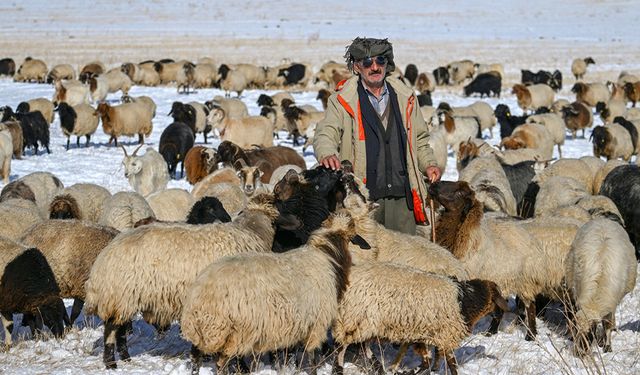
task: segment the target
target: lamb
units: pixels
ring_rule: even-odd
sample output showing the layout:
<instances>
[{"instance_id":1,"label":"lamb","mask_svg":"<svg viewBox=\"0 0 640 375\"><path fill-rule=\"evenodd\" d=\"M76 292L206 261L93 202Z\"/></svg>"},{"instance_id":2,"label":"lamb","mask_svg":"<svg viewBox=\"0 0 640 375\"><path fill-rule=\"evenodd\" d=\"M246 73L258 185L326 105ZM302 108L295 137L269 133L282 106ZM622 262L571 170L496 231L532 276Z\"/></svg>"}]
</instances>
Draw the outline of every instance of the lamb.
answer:
<instances>
[{"instance_id":1,"label":"lamb","mask_svg":"<svg viewBox=\"0 0 640 375\"><path fill-rule=\"evenodd\" d=\"M537 151L543 160L550 160L553 156L553 148L554 144L551 135L546 127L543 125L535 123L526 123L516 128L510 137L503 138L500 145L505 148L515 150L523 148L529 148Z\"/></svg>"},{"instance_id":2,"label":"lamb","mask_svg":"<svg viewBox=\"0 0 640 375\"><path fill-rule=\"evenodd\" d=\"M564 121L562 117L555 113L548 113L544 114L538 114L529 116L524 123L534 123L542 125L546 128L551 136L553 143L557 146L559 158L562 158L562 154L561 147L564 143L566 134L566 126Z\"/></svg>"},{"instance_id":3,"label":"lamb","mask_svg":"<svg viewBox=\"0 0 640 375\"><path fill-rule=\"evenodd\" d=\"M102 214L98 223L102 225L112 227L120 231L124 231L133 228L135 223L142 219L150 217L154 217L153 211L145 199L140 194L133 192L126 192L122 191L115 194L105 200Z\"/></svg>"},{"instance_id":4,"label":"lamb","mask_svg":"<svg viewBox=\"0 0 640 375\"><path fill-rule=\"evenodd\" d=\"M249 116L248 110L246 104L241 100L237 98L225 98L221 96L215 96L212 101L205 102L205 106L210 110L217 106L224 109L229 118L238 119L244 118Z\"/></svg>"},{"instance_id":5,"label":"lamb","mask_svg":"<svg viewBox=\"0 0 640 375\"><path fill-rule=\"evenodd\" d=\"M48 70L45 62L41 60L37 59L32 59L31 57L27 57L21 65L17 71L14 76L14 82L28 82L45 83Z\"/></svg>"},{"instance_id":6,"label":"lamb","mask_svg":"<svg viewBox=\"0 0 640 375\"><path fill-rule=\"evenodd\" d=\"M183 89L182 94L189 94L189 88L194 86L195 82L195 65L190 62L185 62L182 66L177 72L176 77L177 92L180 93L180 89Z\"/></svg>"},{"instance_id":7,"label":"lamb","mask_svg":"<svg viewBox=\"0 0 640 375\"><path fill-rule=\"evenodd\" d=\"M144 86L156 86L160 84L160 76L156 70L154 69L153 65L140 64L128 63L124 63L121 67L121 71L129 76L129 77L133 83Z\"/></svg>"},{"instance_id":8,"label":"lamb","mask_svg":"<svg viewBox=\"0 0 640 375\"><path fill-rule=\"evenodd\" d=\"M587 70L588 65L591 64L595 64L595 61L590 57L586 57L588 58L580 59L574 59L571 65L571 69L572 73L575 77L576 80L581 80L584 76Z\"/></svg>"},{"instance_id":9,"label":"lamb","mask_svg":"<svg viewBox=\"0 0 640 375\"><path fill-rule=\"evenodd\" d=\"M99 254L92 268L86 286L86 312L97 315L105 321L104 337L105 345L103 361L107 368L116 368L115 352L116 346L121 360L129 360L126 339L126 325L138 312L142 312L145 320L164 328L180 317L187 294L187 288L208 265L225 256L247 253L270 251L274 233L274 223L279 216L278 211L266 196L257 196L232 223L218 223L194 226L187 224L153 225L140 227L120 234ZM183 249L176 253L175 248ZM157 267L164 264L169 267ZM114 284L122 287L114 288Z\"/></svg>"},{"instance_id":10,"label":"lamb","mask_svg":"<svg viewBox=\"0 0 640 375\"><path fill-rule=\"evenodd\" d=\"M181 163L181 176L184 176L184 159L188 151L193 147L194 141L194 134L186 124L179 122L174 122L166 127L161 134L159 145L159 152L164 159L168 167L169 174L171 178L176 178L176 170L178 163Z\"/></svg>"},{"instance_id":11,"label":"lamb","mask_svg":"<svg viewBox=\"0 0 640 375\"><path fill-rule=\"evenodd\" d=\"M604 340L597 340L602 344L604 353L611 351L611 329L615 327L615 311L624 296L633 290L636 284L637 264L634 258L634 248L620 225L612 221L604 219L594 219L580 228L572 245L566 261L566 274L567 286L576 305L575 320L575 327L572 331L574 338L575 352L582 356L589 354L591 341L596 331L598 323L602 322L604 333Z\"/></svg>"},{"instance_id":12,"label":"lamb","mask_svg":"<svg viewBox=\"0 0 640 375\"><path fill-rule=\"evenodd\" d=\"M220 161L219 155L215 149L208 148L201 146L193 146L187 153L184 160L186 175L186 180L193 185L200 181L216 169L218 164Z\"/></svg>"},{"instance_id":13,"label":"lamb","mask_svg":"<svg viewBox=\"0 0 640 375\"><path fill-rule=\"evenodd\" d=\"M55 92L52 101L55 107L61 102L65 102L71 106L75 106L81 104L89 104L91 100L91 95L88 86L77 80L59 80L55 82Z\"/></svg>"},{"instance_id":14,"label":"lamb","mask_svg":"<svg viewBox=\"0 0 640 375\"><path fill-rule=\"evenodd\" d=\"M346 290L351 262L347 247L348 241L357 236L353 220L346 215L336 215L328 219L319 230L313 233L305 246L282 254L247 253L219 261L204 269L189 291L181 317L182 335L192 342L192 373L198 373L203 353L215 353L219 355L217 364L222 368L229 357L257 354L302 344L306 352L313 353L327 338L326 332L337 315L338 305Z\"/></svg>"},{"instance_id":15,"label":"lamb","mask_svg":"<svg viewBox=\"0 0 640 375\"><path fill-rule=\"evenodd\" d=\"M71 298L75 299L70 318L68 323L72 325L80 313L85 297L85 283L89 276L90 269L99 253L119 232L113 228L83 221L75 220L45 220L31 227L20 237L20 243L39 249L47 260L52 270L60 290L60 297L65 298Z\"/></svg>"},{"instance_id":16,"label":"lamb","mask_svg":"<svg viewBox=\"0 0 640 375\"><path fill-rule=\"evenodd\" d=\"M25 102L21 102L16 108L16 113L26 113L30 112L39 111L43 116L49 125L53 122L54 118L54 107L53 103L49 100L45 98L35 98L37 99L32 99Z\"/></svg>"},{"instance_id":17,"label":"lamb","mask_svg":"<svg viewBox=\"0 0 640 375\"><path fill-rule=\"evenodd\" d=\"M102 215L104 202L112 195L107 189L98 185L86 183L79 183L65 188L61 193L54 198L50 206L49 219L77 219L97 223Z\"/></svg>"},{"instance_id":18,"label":"lamb","mask_svg":"<svg viewBox=\"0 0 640 375\"><path fill-rule=\"evenodd\" d=\"M517 96L518 106L523 109L524 112L530 110L534 111L541 107L551 107L554 101L554 92L547 84L537 84L529 86L525 86L520 84L513 85L513 93Z\"/></svg>"},{"instance_id":19,"label":"lamb","mask_svg":"<svg viewBox=\"0 0 640 375\"><path fill-rule=\"evenodd\" d=\"M0 202L0 218L3 224L0 228L0 237L2 237L17 241L24 232L26 230L33 225L43 220L43 219L38 208L34 202L29 200L16 198L10 198Z\"/></svg>"},{"instance_id":20,"label":"lamb","mask_svg":"<svg viewBox=\"0 0 640 375\"><path fill-rule=\"evenodd\" d=\"M196 200L187 190L174 188L156 192L148 196L146 199L153 211L156 219L160 221L185 221L189 212Z\"/></svg>"},{"instance_id":21,"label":"lamb","mask_svg":"<svg viewBox=\"0 0 640 375\"><path fill-rule=\"evenodd\" d=\"M616 123L613 123L606 126L596 126L592 133L592 139L594 156L598 157L605 156L608 160L621 158L627 162L629 162L632 155L636 153L632 137L628 131L622 126ZM637 141L637 131L636 133L636 143Z\"/></svg>"},{"instance_id":22,"label":"lamb","mask_svg":"<svg viewBox=\"0 0 640 375\"><path fill-rule=\"evenodd\" d=\"M11 171L11 161L14 149L13 146L12 135L9 129L2 123L0 123L0 175L2 176L4 185L8 185Z\"/></svg>"},{"instance_id":23,"label":"lamb","mask_svg":"<svg viewBox=\"0 0 640 375\"><path fill-rule=\"evenodd\" d=\"M171 110L168 114L173 116L175 122L180 122L189 126L195 137L197 133L203 133L205 144L207 143L207 134L212 128L206 124L206 118L209 113L209 108L202 104L197 102L192 102L185 104L177 101L172 104Z\"/></svg>"},{"instance_id":24,"label":"lamb","mask_svg":"<svg viewBox=\"0 0 640 375\"><path fill-rule=\"evenodd\" d=\"M35 202L42 218L48 217L49 207L54 197L60 193L64 188L63 183L54 175L48 172L33 172L18 179L4 186L0 195L0 202L13 198L18 198L27 199Z\"/></svg>"},{"instance_id":25,"label":"lamb","mask_svg":"<svg viewBox=\"0 0 640 375\"><path fill-rule=\"evenodd\" d=\"M582 135L584 139L585 128L591 127L593 123L593 115L589 107L581 102L574 102L562 109L563 118L565 122L567 129L571 131L573 140L576 136L577 130L582 129Z\"/></svg>"},{"instance_id":26,"label":"lamb","mask_svg":"<svg viewBox=\"0 0 640 375\"><path fill-rule=\"evenodd\" d=\"M109 144L114 140L117 148L117 138L122 135L131 136L138 135L140 144L144 144L144 136L150 136L153 128L152 117L149 111L148 105L136 102L131 103L126 103L116 106L111 106L106 103L99 103L97 110L101 117L104 133L110 135Z\"/></svg>"},{"instance_id":27,"label":"lamb","mask_svg":"<svg viewBox=\"0 0 640 375\"><path fill-rule=\"evenodd\" d=\"M47 75L47 83L52 83L59 80L64 79L76 79L76 72L71 65L67 64L58 64L51 69Z\"/></svg>"},{"instance_id":28,"label":"lamb","mask_svg":"<svg viewBox=\"0 0 640 375\"><path fill-rule=\"evenodd\" d=\"M137 156L137 151L143 146L141 145L135 149L130 157L125 148L121 146L125 154L122 163L125 169L125 174L132 188L138 193L145 197L154 192L165 189L170 178L164 157L156 151L149 147L143 156Z\"/></svg>"},{"instance_id":29,"label":"lamb","mask_svg":"<svg viewBox=\"0 0 640 375\"><path fill-rule=\"evenodd\" d=\"M207 117L207 124L216 129L220 132L220 139L223 141L229 141L237 144L242 148L249 148L253 145L258 145L264 147L268 147L273 146L273 132L274 124L266 118L261 116L252 116L241 119L233 119L228 117L223 108L213 108Z\"/></svg>"},{"instance_id":30,"label":"lamb","mask_svg":"<svg viewBox=\"0 0 640 375\"><path fill-rule=\"evenodd\" d=\"M15 121L3 121L5 122L0 122L0 126L2 129L6 129L10 132L12 141L13 157L18 160L22 159L23 151L23 133L22 128L19 122Z\"/></svg>"},{"instance_id":31,"label":"lamb","mask_svg":"<svg viewBox=\"0 0 640 375\"><path fill-rule=\"evenodd\" d=\"M595 107L598 102L608 102L610 97L610 93L606 85L602 83L586 83L578 82L572 87L571 91L576 94L576 101L581 102L591 107Z\"/></svg>"},{"instance_id":32,"label":"lamb","mask_svg":"<svg viewBox=\"0 0 640 375\"><path fill-rule=\"evenodd\" d=\"M2 117L0 121L4 122L9 121L16 121L19 123L22 130L24 143L23 146L23 152L28 146L32 146L36 156L38 151L38 144L39 144L46 149L48 154L50 154L49 144L50 138L50 134L49 127L44 117L39 111L24 113L14 113L11 107L7 106L0 108L0 113L2 113Z\"/></svg>"},{"instance_id":33,"label":"lamb","mask_svg":"<svg viewBox=\"0 0 640 375\"><path fill-rule=\"evenodd\" d=\"M486 315L494 311L508 311L507 304L496 284L490 281L478 280L462 281L424 272L405 266L377 262L352 266L349 284L339 305L337 318L333 325L332 333L340 346L334 367L333 373L341 375L346 349L349 344L363 342L375 339L384 339L394 342L420 342L423 346L418 352L424 358L419 371L425 370L430 371L431 364L428 358L430 354L423 345L434 345L439 355L443 355L446 361L446 369L452 374L457 374L457 367L453 351L460 346L462 339L470 334L476 322Z\"/></svg>"},{"instance_id":34,"label":"lamb","mask_svg":"<svg viewBox=\"0 0 640 375\"><path fill-rule=\"evenodd\" d=\"M69 106L67 103L61 102L56 109L59 114L61 127L64 135L67 136L67 140L66 149L69 150L71 135L76 135L76 142L78 149L80 146L80 137L85 136L86 140L85 147L89 146L91 135L94 134L98 126L99 120L98 112L94 108L87 104L80 104L74 107Z\"/></svg>"},{"instance_id":35,"label":"lamb","mask_svg":"<svg viewBox=\"0 0 640 375\"><path fill-rule=\"evenodd\" d=\"M4 237L0 237L0 269L2 269L2 283L0 283L0 319L3 325L5 338L4 343L7 348L12 345L11 333L13 326L12 313L22 313L40 316L56 337L62 337L64 330L62 313L65 307L60 297L60 291L50 266L41 252L36 248L30 248Z\"/></svg>"}]
</instances>

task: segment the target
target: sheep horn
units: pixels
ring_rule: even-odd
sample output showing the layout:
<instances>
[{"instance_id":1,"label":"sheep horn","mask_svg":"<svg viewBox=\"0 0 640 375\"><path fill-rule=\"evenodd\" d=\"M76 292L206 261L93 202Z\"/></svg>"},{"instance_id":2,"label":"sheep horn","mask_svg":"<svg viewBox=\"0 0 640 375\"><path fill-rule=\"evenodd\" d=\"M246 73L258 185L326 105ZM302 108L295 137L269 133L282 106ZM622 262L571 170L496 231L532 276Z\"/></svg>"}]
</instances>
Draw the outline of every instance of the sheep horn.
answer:
<instances>
[{"instance_id":1,"label":"sheep horn","mask_svg":"<svg viewBox=\"0 0 640 375\"><path fill-rule=\"evenodd\" d=\"M141 144L136 148L131 156L136 156L136 155L138 151L144 144L145 143Z\"/></svg>"},{"instance_id":2,"label":"sheep horn","mask_svg":"<svg viewBox=\"0 0 640 375\"><path fill-rule=\"evenodd\" d=\"M239 164L241 169L242 168L247 167L247 166L246 162L243 159L239 158L241 159L237 159L234 164Z\"/></svg>"},{"instance_id":3,"label":"sheep horn","mask_svg":"<svg viewBox=\"0 0 640 375\"><path fill-rule=\"evenodd\" d=\"M119 146L123 149L125 156L126 157L128 157L129 156L124 146L122 145Z\"/></svg>"}]
</instances>

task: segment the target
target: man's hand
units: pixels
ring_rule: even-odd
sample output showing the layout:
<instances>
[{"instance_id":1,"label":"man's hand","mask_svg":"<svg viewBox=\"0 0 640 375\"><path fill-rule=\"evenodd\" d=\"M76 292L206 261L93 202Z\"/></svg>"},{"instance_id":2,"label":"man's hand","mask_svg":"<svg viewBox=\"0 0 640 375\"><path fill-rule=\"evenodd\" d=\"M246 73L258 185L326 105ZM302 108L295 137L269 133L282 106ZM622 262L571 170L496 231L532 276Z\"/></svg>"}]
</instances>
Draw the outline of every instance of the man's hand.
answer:
<instances>
[{"instance_id":1,"label":"man's hand","mask_svg":"<svg viewBox=\"0 0 640 375\"><path fill-rule=\"evenodd\" d=\"M333 170L339 170L341 167L341 163L337 156L335 155L331 155L326 157L319 161L321 165L327 168L329 168Z\"/></svg>"},{"instance_id":2,"label":"man's hand","mask_svg":"<svg viewBox=\"0 0 640 375\"><path fill-rule=\"evenodd\" d=\"M436 166L428 166L426 170L426 175L430 182L434 183L440 180L442 173L440 169Z\"/></svg>"}]
</instances>

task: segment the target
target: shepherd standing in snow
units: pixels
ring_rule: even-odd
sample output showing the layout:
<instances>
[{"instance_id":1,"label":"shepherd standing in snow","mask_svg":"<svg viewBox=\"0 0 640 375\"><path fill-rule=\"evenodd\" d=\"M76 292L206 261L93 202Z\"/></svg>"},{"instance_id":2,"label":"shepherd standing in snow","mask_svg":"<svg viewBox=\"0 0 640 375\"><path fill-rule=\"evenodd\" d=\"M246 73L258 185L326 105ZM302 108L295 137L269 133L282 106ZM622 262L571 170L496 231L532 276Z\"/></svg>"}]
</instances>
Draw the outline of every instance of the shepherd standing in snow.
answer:
<instances>
[{"instance_id":1,"label":"shepherd standing in snow","mask_svg":"<svg viewBox=\"0 0 640 375\"><path fill-rule=\"evenodd\" d=\"M315 155L321 165L334 169L341 169L341 160L349 160L353 165L355 175L362 179L369 191L370 199L380 204L375 219L389 229L412 234L416 234L416 223L426 223L425 209L426 193L423 173L432 182L439 181L442 172L436 165L433 151L428 144L429 134L412 89L399 80L388 75L395 70L392 46L387 39L357 38L347 48L345 56L347 64L354 76L338 84L336 91L329 99L325 117L317 126L313 144Z\"/></svg>"}]
</instances>

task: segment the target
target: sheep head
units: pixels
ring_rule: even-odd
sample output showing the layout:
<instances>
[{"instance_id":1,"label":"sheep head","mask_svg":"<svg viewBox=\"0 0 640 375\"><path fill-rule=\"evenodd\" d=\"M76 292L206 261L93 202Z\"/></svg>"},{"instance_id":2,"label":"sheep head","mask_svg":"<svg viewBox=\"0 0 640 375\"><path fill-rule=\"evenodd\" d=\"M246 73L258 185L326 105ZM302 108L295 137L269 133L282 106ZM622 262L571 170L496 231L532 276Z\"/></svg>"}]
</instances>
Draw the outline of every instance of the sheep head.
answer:
<instances>
[{"instance_id":1,"label":"sheep head","mask_svg":"<svg viewBox=\"0 0 640 375\"><path fill-rule=\"evenodd\" d=\"M142 171L143 166L143 162L137 154L138 150L144 145L140 144L134 151L130 157L127 153L126 149L121 145L125 155L122 163L125 169L125 177L130 178L138 174Z\"/></svg>"},{"instance_id":2,"label":"sheep head","mask_svg":"<svg viewBox=\"0 0 640 375\"><path fill-rule=\"evenodd\" d=\"M428 193L433 197L448 211L459 211L464 212L469 210L475 198L475 194L467 182L463 181L451 182L453 181L440 181L429 186Z\"/></svg>"},{"instance_id":3,"label":"sheep head","mask_svg":"<svg viewBox=\"0 0 640 375\"><path fill-rule=\"evenodd\" d=\"M502 140L500 146L503 147L508 150L516 150L524 148L526 148L526 144L523 139L522 139L518 137L507 137Z\"/></svg>"},{"instance_id":4,"label":"sheep head","mask_svg":"<svg viewBox=\"0 0 640 375\"><path fill-rule=\"evenodd\" d=\"M225 110L219 107L214 107L207 116L206 121L207 125L208 125L214 128L220 128L221 125L226 116Z\"/></svg>"}]
</instances>

